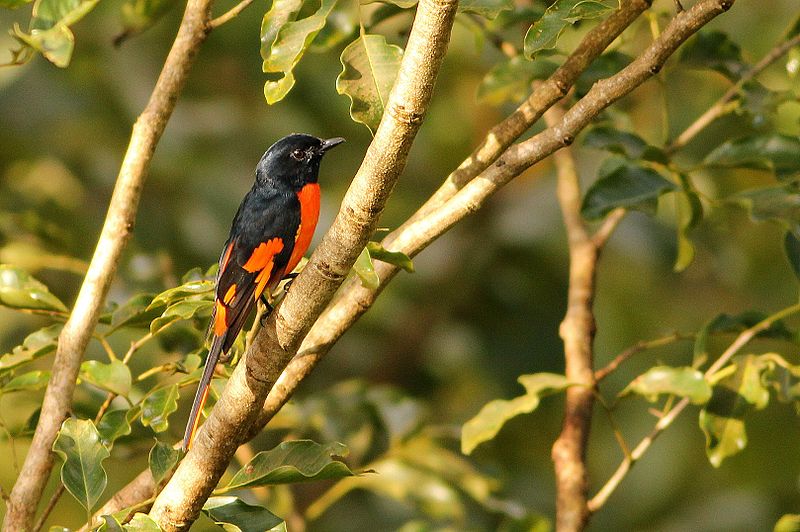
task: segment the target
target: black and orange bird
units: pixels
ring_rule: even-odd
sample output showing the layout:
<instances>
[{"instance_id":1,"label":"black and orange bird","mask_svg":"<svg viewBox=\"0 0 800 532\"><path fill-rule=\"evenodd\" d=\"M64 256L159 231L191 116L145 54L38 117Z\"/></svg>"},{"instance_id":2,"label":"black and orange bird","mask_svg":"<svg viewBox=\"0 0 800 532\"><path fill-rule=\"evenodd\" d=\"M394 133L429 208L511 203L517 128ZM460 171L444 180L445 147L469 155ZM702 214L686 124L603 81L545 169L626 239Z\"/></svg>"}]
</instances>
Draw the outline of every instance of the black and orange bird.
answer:
<instances>
[{"instance_id":1,"label":"black and orange bird","mask_svg":"<svg viewBox=\"0 0 800 532\"><path fill-rule=\"evenodd\" d=\"M341 137L324 140L306 134L293 134L279 140L266 151L257 165L254 185L244 198L233 220L230 234L221 254L216 282L215 301L209 328L211 344L201 379L195 396L183 441L184 452L190 447L199 422L199 415L208 395L210 383L217 363L225 358L252 309L258 300L272 291L284 277L292 272L308 249L317 224L320 206L320 190L318 179L321 160L328 150L345 141Z\"/></svg>"}]
</instances>

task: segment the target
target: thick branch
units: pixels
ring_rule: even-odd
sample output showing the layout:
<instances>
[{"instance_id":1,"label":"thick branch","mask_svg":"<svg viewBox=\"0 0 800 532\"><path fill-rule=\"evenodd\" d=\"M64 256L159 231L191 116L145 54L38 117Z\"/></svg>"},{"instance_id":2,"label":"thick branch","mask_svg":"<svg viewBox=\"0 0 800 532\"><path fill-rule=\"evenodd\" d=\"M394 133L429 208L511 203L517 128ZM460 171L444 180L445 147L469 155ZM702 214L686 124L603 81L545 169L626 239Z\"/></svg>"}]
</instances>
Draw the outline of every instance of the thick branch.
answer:
<instances>
[{"instance_id":1,"label":"thick branch","mask_svg":"<svg viewBox=\"0 0 800 532\"><path fill-rule=\"evenodd\" d=\"M555 466L557 495L556 508L556 530L561 531L580 531L586 526L589 516L587 505L588 473L585 460L594 400L593 345L595 323L592 307L595 290L595 277L599 248L595 246L581 216L581 193L574 158L569 147L555 153L554 158L558 176L557 195L566 229L570 257L567 312L560 326L560 335L564 343L565 370L568 381L581 385L567 388L562 431L552 448L552 458ZM553 126L562 114L556 107L544 115L548 125Z\"/></svg>"},{"instance_id":2,"label":"thick branch","mask_svg":"<svg viewBox=\"0 0 800 532\"><path fill-rule=\"evenodd\" d=\"M121 166L104 225L88 270L69 319L60 335L49 384L44 398L40 419L24 464L12 491L3 528L15 532L31 529L35 512L53 465L52 445L62 422L69 414L78 371L86 347L90 339L117 267L122 252L132 233L139 201L151 158L186 80L197 51L207 34L207 24L211 0L189 0L179 31L146 107L134 125L129 146Z\"/></svg>"},{"instance_id":3,"label":"thick branch","mask_svg":"<svg viewBox=\"0 0 800 532\"><path fill-rule=\"evenodd\" d=\"M253 344L235 370L211 415L198 433L193 446L155 502L150 514L164 530L186 530L197 516L202 505L218 482L235 450L243 440L245 430L254 422L271 387L294 354L313 323L327 305L371 235L387 200L404 166L413 141L431 98L436 77L446 51L457 3L449 0L422 0L419 5L402 63L383 118L363 162L344 199L338 216L282 303L256 337Z\"/></svg>"}]
</instances>

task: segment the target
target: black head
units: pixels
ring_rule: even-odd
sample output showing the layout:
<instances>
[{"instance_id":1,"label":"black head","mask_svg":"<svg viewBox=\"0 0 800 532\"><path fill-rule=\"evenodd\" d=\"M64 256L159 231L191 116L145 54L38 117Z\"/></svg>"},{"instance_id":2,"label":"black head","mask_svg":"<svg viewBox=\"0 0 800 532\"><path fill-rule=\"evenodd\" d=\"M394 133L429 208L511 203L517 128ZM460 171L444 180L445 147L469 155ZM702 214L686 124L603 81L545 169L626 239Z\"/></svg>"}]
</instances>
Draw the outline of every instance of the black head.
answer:
<instances>
[{"instance_id":1,"label":"black head","mask_svg":"<svg viewBox=\"0 0 800 532\"><path fill-rule=\"evenodd\" d=\"M305 184L317 182L320 164L322 158L326 151L342 143L344 139L339 137L325 140L305 134L292 134L281 139L271 146L262 157L258 164L256 171L256 184L262 186L272 186L282 189L289 189L293 191L299 191Z\"/></svg>"}]
</instances>

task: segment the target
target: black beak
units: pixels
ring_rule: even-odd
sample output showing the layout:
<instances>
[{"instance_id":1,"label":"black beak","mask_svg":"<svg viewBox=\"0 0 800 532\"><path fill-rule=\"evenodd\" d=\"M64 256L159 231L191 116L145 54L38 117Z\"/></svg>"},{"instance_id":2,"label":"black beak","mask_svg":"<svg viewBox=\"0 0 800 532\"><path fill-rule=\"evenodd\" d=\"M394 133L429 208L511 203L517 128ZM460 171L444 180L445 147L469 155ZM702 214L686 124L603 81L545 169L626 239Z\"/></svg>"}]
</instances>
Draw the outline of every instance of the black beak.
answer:
<instances>
[{"instance_id":1,"label":"black beak","mask_svg":"<svg viewBox=\"0 0 800 532\"><path fill-rule=\"evenodd\" d=\"M345 139L340 137L335 137L327 140L323 140L320 148L320 152L323 153L344 142L345 142Z\"/></svg>"}]
</instances>

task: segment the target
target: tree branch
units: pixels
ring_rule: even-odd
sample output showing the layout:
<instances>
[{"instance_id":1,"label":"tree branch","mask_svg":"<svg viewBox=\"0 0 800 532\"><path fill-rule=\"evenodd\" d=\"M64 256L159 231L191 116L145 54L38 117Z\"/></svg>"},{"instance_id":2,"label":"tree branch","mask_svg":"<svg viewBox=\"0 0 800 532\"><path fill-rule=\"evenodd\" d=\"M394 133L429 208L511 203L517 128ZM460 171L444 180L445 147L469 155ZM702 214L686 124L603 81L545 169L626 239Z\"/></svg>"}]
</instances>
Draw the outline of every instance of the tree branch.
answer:
<instances>
[{"instance_id":1,"label":"tree branch","mask_svg":"<svg viewBox=\"0 0 800 532\"><path fill-rule=\"evenodd\" d=\"M186 80L198 48L206 36L211 0L189 0L178 33L147 105L134 125L129 145L121 166L104 225L88 270L71 314L60 335L49 384L44 398L40 419L21 472L12 490L3 529L14 532L31 530L37 506L53 465L52 445L62 422L69 413L79 367L113 278L122 252L132 233L139 201L151 158Z\"/></svg>"},{"instance_id":2,"label":"tree branch","mask_svg":"<svg viewBox=\"0 0 800 532\"><path fill-rule=\"evenodd\" d=\"M383 118L361 166L343 200L342 206L332 226L280 305L271 315L229 380L222 396L199 432L191 449L154 503L150 514L165 531L186 530L197 516L202 505L218 482L230 459L260 411L270 389L292 357L315 320L328 304L373 232L386 202L405 164L411 145L429 104L436 78L446 50L457 6L453 0L422 0L419 4L402 63Z\"/></svg>"}]
</instances>

